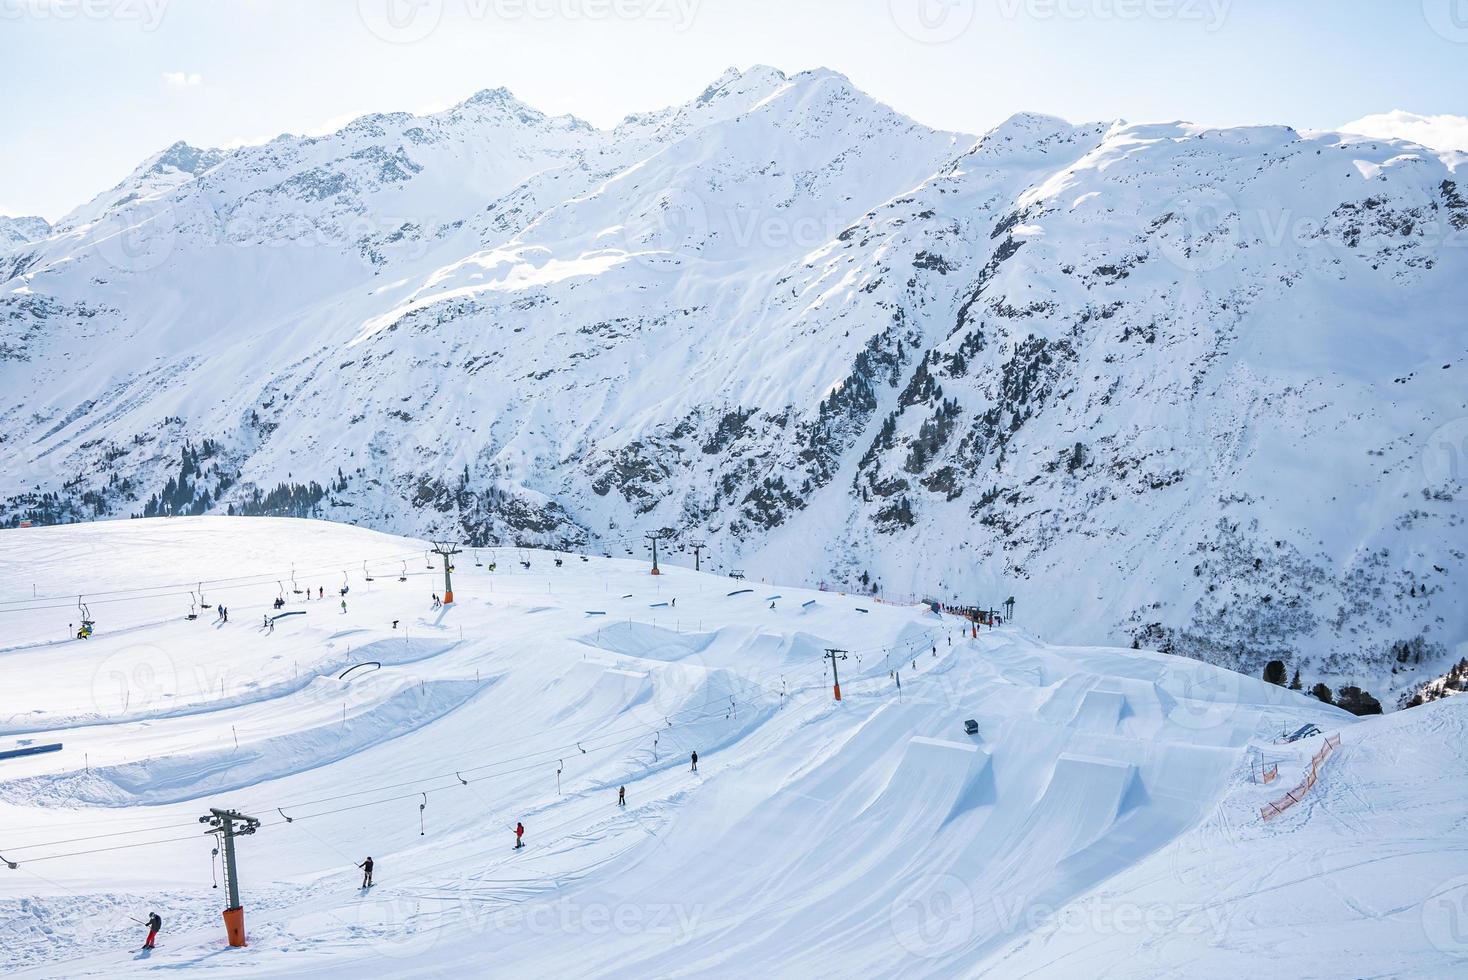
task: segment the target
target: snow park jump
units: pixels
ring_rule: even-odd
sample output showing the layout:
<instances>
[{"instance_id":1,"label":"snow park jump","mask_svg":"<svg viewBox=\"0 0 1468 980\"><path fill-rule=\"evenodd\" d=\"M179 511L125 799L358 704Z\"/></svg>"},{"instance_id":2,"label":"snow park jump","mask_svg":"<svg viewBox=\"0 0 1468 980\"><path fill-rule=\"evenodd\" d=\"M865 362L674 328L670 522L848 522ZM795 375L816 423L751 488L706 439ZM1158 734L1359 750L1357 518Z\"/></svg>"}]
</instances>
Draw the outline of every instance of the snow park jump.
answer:
<instances>
[{"instance_id":1,"label":"snow park jump","mask_svg":"<svg viewBox=\"0 0 1468 980\"><path fill-rule=\"evenodd\" d=\"M127 916L80 928L82 910L106 906L157 911L165 923L151 960L193 973L235 944L260 974L353 972L372 964L454 973L492 952L508 975L621 969L661 975L695 959L711 974L901 973L938 966L946 974L1059 975L1083 948L1090 963L1129 964L1140 941L1168 961L1242 962L1300 904L1348 923L1356 903L1322 898L1309 877L1268 872L1299 852L1401 906L1430 892L1413 846L1398 846L1357 871L1368 841L1425 840L1432 810L1405 829L1383 804L1420 779L1397 753L1398 744L1446 745L1463 734L1462 715L1450 702L1369 722L1275 685L1151 651L1048 646L1013 625L981 631L920 605L882 604L857 617L857 598L780 588L803 612L790 627L719 576L661 562L662 601L588 623L590 603L646 579L646 562L594 557L536 576L549 557L456 569L454 606L434 608L435 574L401 583L393 573L422 543L349 527L269 519L181 518L12 531L0 535L0 581L35 581L37 594L0 596L8 636L0 661L10 676L30 678L27 711L0 726L0 856L0 906L36 924L10 933L7 973L42 976L115 973L131 958ZM548 946L526 916L617 912L650 925ZM1250 773L1263 748L1315 774L1288 810ZM242 625L182 619L175 600L201 581ZM1068 916L1107 917L1116 908L1160 917L1155 931L1054 928ZM107 613L87 642L64 639L75 603L45 598L79 589ZM249 614L305 613L313 602L334 610L273 633L248 628ZM312 577L346 567L352 601L343 615ZM1397 951L1443 966L1447 955L1425 939ZM281 600L282 554L294 561L301 594ZM375 861L371 888L357 888L364 854ZM1219 901L1249 916L1210 920ZM1324 731L1276 746L1279 731ZM765 937L756 948L734 941L746 929ZM80 573L68 557L82 549L91 557ZM583 920L554 921L569 939ZM1336 938L1368 956L1346 928ZM931 928L938 909L953 929Z\"/></svg>"}]
</instances>

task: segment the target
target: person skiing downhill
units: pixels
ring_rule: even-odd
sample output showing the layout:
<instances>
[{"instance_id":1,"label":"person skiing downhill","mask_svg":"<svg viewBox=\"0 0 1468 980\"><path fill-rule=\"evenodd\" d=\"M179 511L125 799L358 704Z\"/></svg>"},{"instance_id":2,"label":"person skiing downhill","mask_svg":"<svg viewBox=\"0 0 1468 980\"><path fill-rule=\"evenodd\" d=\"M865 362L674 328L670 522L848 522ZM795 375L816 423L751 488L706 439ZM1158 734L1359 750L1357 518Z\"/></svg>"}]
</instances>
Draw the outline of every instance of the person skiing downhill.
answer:
<instances>
[{"instance_id":1,"label":"person skiing downhill","mask_svg":"<svg viewBox=\"0 0 1468 980\"><path fill-rule=\"evenodd\" d=\"M363 877L362 888L365 889L371 887L373 883L372 879L373 873L374 863L371 856L367 856L364 861L356 866L364 871Z\"/></svg>"},{"instance_id":2,"label":"person skiing downhill","mask_svg":"<svg viewBox=\"0 0 1468 980\"><path fill-rule=\"evenodd\" d=\"M161 929L161 917L155 912L151 912L148 917L146 924L149 929L148 934L142 949L151 950L155 948L155 941L158 933Z\"/></svg>"},{"instance_id":3,"label":"person skiing downhill","mask_svg":"<svg viewBox=\"0 0 1468 980\"><path fill-rule=\"evenodd\" d=\"M516 840L515 849L519 849L523 847L523 839L524 830L523 823L517 822L515 830Z\"/></svg>"}]
</instances>

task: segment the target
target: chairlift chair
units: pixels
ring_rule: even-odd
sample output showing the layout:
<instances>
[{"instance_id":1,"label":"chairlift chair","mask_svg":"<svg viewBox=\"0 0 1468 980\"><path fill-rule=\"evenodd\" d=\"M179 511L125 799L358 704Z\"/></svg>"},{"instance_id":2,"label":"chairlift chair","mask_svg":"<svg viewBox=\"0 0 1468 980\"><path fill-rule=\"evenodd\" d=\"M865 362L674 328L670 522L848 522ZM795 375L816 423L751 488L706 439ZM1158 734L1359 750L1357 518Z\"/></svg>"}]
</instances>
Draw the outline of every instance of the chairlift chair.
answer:
<instances>
[{"instance_id":1,"label":"chairlift chair","mask_svg":"<svg viewBox=\"0 0 1468 980\"><path fill-rule=\"evenodd\" d=\"M406 567L406 562L407 561L403 560L402 565L402 570L400 575L398 579L399 582L407 582Z\"/></svg>"},{"instance_id":2,"label":"chairlift chair","mask_svg":"<svg viewBox=\"0 0 1468 980\"><path fill-rule=\"evenodd\" d=\"M195 601L195 595L192 591L190 594L190 608L188 614L186 615L186 619L192 621L198 618Z\"/></svg>"},{"instance_id":3,"label":"chairlift chair","mask_svg":"<svg viewBox=\"0 0 1468 980\"><path fill-rule=\"evenodd\" d=\"M474 552L474 562L476 567L483 567L480 559L478 555L477 548Z\"/></svg>"},{"instance_id":4,"label":"chairlift chair","mask_svg":"<svg viewBox=\"0 0 1468 980\"><path fill-rule=\"evenodd\" d=\"M202 582L198 583L197 596L199 604L199 608L204 609L209 609L213 608L213 605L204 601L205 597L202 587Z\"/></svg>"},{"instance_id":5,"label":"chairlift chair","mask_svg":"<svg viewBox=\"0 0 1468 980\"><path fill-rule=\"evenodd\" d=\"M364 578L366 582L373 582L374 578L370 575L370 571L368 569L367 564L364 560L363 565Z\"/></svg>"},{"instance_id":6,"label":"chairlift chair","mask_svg":"<svg viewBox=\"0 0 1468 980\"><path fill-rule=\"evenodd\" d=\"M294 571L294 567L292 564L291 578L292 576L292 589L293 593L299 595L303 594L303 590L300 589L297 582Z\"/></svg>"},{"instance_id":7,"label":"chairlift chair","mask_svg":"<svg viewBox=\"0 0 1468 980\"><path fill-rule=\"evenodd\" d=\"M94 622L90 614L89 608L82 600L80 595L78 601L79 610L81 615L81 624L77 632L77 639L87 639L94 633Z\"/></svg>"}]
</instances>

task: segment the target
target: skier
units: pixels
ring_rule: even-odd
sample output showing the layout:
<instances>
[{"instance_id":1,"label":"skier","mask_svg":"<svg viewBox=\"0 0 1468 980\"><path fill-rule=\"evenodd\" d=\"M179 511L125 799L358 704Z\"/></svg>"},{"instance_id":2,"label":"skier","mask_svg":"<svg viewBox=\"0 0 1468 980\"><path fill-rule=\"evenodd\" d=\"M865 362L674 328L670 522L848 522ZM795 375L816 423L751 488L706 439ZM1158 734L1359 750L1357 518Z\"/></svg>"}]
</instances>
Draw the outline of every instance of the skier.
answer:
<instances>
[{"instance_id":1,"label":"skier","mask_svg":"<svg viewBox=\"0 0 1468 980\"><path fill-rule=\"evenodd\" d=\"M676 608L676 597L671 598L671 607Z\"/></svg>"},{"instance_id":2,"label":"skier","mask_svg":"<svg viewBox=\"0 0 1468 980\"><path fill-rule=\"evenodd\" d=\"M625 807L626 804L625 799L625 786L619 787L618 802L618 807Z\"/></svg>"},{"instance_id":3,"label":"skier","mask_svg":"<svg viewBox=\"0 0 1468 980\"><path fill-rule=\"evenodd\" d=\"M362 885L363 889L370 888L373 883L372 879L374 864L373 860L371 856L367 856L364 861L356 866L364 871Z\"/></svg>"},{"instance_id":4,"label":"skier","mask_svg":"<svg viewBox=\"0 0 1468 980\"><path fill-rule=\"evenodd\" d=\"M148 917L146 924L149 929L148 934L142 949L149 950L154 949L157 935L161 928L161 917L155 912L151 912Z\"/></svg>"},{"instance_id":5,"label":"skier","mask_svg":"<svg viewBox=\"0 0 1468 980\"><path fill-rule=\"evenodd\" d=\"M345 599L341 599L341 609L343 615L347 612L347 605Z\"/></svg>"},{"instance_id":6,"label":"skier","mask_svg":"<svg viewBox=\"0 0 1468 980\"><path fill-rule=\"evenodd\" d=\"M318 599L324 599L324 587L318 587Z\"/></svg>"},{"instance_id":7,"label":"skier","mask_svg":"<svg viewBox=\"0 0 1468 980\"><path fill-rule=\"evenodd\" d=\"M519 849L523 847L523 840L524 830L523 823L517 822L515 830L516 840L515 849Z\"/></svg>"},{"instance_id":8,"label":"skier","mask_svg":"<svg viewBox=\"0 0 1468 980\"><path fill-rule=\"evenodd\" d=\"M698 759L698 755L696 751L693 751L691 755L691 772L697 772Z\"/></svg>"},{"instance_id":9,"label":"skier","mask_svg":"<svg viewBox=\"0 0 1468 980\"><path fill-rule=\"evenodd\" d=\"M229 616L227 607L221 607L222 613L223 622L227 624L229 620Z\"/></svg>"}]
</instances>

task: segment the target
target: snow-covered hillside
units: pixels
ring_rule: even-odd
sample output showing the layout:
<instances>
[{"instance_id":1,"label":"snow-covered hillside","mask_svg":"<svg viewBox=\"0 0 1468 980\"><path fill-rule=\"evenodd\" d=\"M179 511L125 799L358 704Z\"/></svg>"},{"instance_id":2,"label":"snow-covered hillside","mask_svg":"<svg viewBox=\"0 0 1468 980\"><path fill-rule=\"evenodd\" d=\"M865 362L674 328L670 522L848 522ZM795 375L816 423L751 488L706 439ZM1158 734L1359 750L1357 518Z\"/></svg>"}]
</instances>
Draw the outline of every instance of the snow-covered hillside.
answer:
<instances>
[{"instance_id":1,"label":"snow-covered hillside","mask_svg":"<svg viewBox=\"0 0 1468 980\"><path fill-rule=\"evenodd\" d=\"M456 559L453 606L432 608L444 574L425 543L346 526L280 519L179 518L0 531L0 670L12 699L1 720L0 750L61 742L60 751L0 760L0 884L0 926L8 975L80 978L159 968L191 975L802 976L1450 976L1468 957L1457 919L1468 873L1462 830L1468 700L1457 698L1367 721L1283 688L1187 659L1137 650L1046 646L1023 628L980 629L920 607L730 578L630 560L510 548L468 550ZM202 816L209 807L234 807L264 824L237 844L249 947L227 949ZM1342 740L1305 801L1265 823L1257 811L1299 779L1324 736L1278 746L1274 736L1310 723ZM158 949L142 954L139 920L156 909L165 922ZM838 647L842 702L832 700L827 650ZM97 630L88 641L71 639L83 605ZM374 857L375 887L362 891L355 863ZM1274 762L1280 778L1264 786L1252 774ZM516 821L526 825L526 849L511 849Z\"/></svg>"},{"instance_id":2,"label":"snow-covered hillside","mask_svg":"<svg viewBox=\"0 0 1468 980\"><path fill-rule=\"evenodd\" d=\"M987 606L1013 595L1046 639L1162 648L1256 673L1275 658L1310 686L1363 686L1388 707L1468 654L1466 458L1468 454L1467 193L1461 156L1396 141L1268 126L1216 130L1179 122L1078 124L1022 113L980 138L933 131L870 99L835 72L730 71L690 104L631 117L610 131L543 114L494 89L437 116L367 116L333 135L219 152L176 145L58 224L49 238L0 253L0 520L45 522L138 514L225 512L328 516L396 532L629 554L652 528L672 527L674 548L706 539L716 567Z\"/></svg>"}]
</instances>

